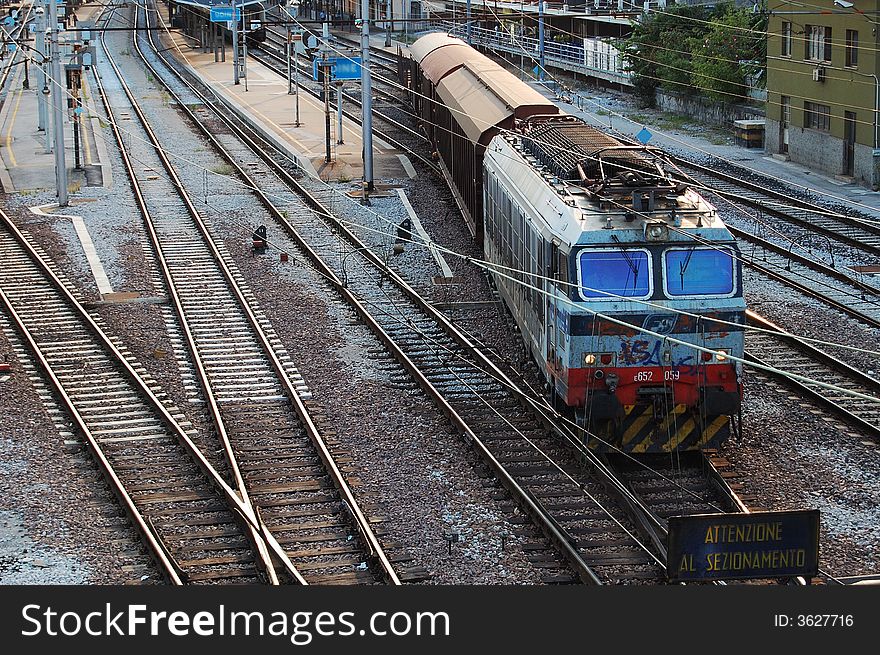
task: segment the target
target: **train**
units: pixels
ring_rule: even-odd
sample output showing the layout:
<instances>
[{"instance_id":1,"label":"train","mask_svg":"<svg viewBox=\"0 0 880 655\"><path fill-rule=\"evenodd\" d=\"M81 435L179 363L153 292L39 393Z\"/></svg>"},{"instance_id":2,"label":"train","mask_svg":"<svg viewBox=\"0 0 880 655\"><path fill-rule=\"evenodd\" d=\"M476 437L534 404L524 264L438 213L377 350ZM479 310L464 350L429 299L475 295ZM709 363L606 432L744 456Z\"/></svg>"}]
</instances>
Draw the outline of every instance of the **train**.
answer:
<instances>
[{"instance_id":1,"label":"train","mask_svg":"<svg viewBox=\"0 0 880 655\"><path fill-rule=\"evenodd\" d=\"M435 31L416 40L398 70L472 235L481 245L498 292L547 383L548 393L559 410L576 422L588 448L601 452L656 453L718 448L741 423L745 310L740 256L736 240L723 223L715 207L679 177L659 149L625 142L560 110L555 103L459 38Z\"/></svg>"}]
</instances>

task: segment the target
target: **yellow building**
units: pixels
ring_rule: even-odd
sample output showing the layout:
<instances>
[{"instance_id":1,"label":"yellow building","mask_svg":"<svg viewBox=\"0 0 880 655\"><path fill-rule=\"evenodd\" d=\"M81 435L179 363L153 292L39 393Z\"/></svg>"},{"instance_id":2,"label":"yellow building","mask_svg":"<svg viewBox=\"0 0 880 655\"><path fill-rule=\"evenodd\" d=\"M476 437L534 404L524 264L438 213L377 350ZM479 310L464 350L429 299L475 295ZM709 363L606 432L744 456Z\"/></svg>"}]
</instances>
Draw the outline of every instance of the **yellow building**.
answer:
<instances>
[{"instance_id":1,"label":"yellow building","mask_svg":"<svg viewBox=\"0 0 880 655\"><path fill-rule=\"evenodd\" d=\"M769 19L767 51L767 116L765 142L768 152L828 174L848 178L876 190L880 184L880 152L878 142L878 106L880 90L878 79L878 28L880 24L880 0L810 0L806 2L768 0Z\"/></svg>"}]
</instances>

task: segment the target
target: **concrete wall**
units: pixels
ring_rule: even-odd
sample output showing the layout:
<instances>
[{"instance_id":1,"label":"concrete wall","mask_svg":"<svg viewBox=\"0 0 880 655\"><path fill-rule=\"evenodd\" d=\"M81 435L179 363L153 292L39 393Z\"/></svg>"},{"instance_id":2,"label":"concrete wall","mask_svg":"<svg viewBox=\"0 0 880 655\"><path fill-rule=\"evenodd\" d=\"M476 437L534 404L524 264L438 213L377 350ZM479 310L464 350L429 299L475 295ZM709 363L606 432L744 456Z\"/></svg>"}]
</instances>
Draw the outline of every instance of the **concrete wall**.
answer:
<instances>
[{"instance_id":1,"label":"concrete wall","mask_svg":"<svg viewBox=\"0 0 880 655\"><path fill-rule=\"evenodd\" d=\"M769 154L774 154L779 153L780 144L779 123L778 121L772 119L768 116L765 123L764 144L765 151Z\"/></svg>"},{"instance_id":2,"label":"concrete wall","mask_svg":"<svg viewBox=\"0 0 880 655\"><path fill-rule=\"evenodd\" d=\"M830 134L814 130L789 126L789 156L792 161L829 175L843 175L844 141ZM877 190L880 183L880 157L874 159L873 148L856 143L855 147L854 170L854 181L859 184ZM765 151L769 154L778 154L780 145L779 122L768 118L765 129Z\"/></svg>"},{"instance_id":3,"label":"concrete wall","mask_svg":"<svg viewBox=\"0 0 880 655\"><path fill-rule=\"evenodd\" d=\"M789 126L789 155L791 160L815 170L831 175L840 175L843 169L844 141L829 133L795 126Z\"/></svg>"},{"instance_id":4,"label":"concrete wall","mask_svg":"<svg viewBox=\"0 0 880 655\"><path fill-rule=\"evenodd\" d=\"M704 122L714 124L732 129L734 120L758 120L766 118L764 108L746 105L728 104L700 97L657 89L655 93L656 106L661 110L689 116Z\"/></svg>"}]
</instances>

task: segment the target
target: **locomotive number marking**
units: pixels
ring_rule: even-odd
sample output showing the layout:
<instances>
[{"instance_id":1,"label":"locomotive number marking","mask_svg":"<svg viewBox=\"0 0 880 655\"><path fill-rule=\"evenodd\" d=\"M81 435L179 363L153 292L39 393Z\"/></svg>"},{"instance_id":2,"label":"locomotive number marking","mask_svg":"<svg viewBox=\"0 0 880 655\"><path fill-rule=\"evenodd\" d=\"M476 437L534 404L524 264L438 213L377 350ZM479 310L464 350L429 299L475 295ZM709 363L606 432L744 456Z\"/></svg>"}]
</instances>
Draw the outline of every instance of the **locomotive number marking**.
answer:
<instances>
[{"instance_id":1,"label":"locomotive number marking","mask_svg":"<svg viewBox=\"0 0 880 655\"><path fill-rule=\"evenodd\" d=\"M633 382L649 382L653 381L653 371L636 371L633 376ZM666 381L676 381L680 379L680 371L676 369L664 370L663 375L663 379Z\"/></svg>"}]
</instances>

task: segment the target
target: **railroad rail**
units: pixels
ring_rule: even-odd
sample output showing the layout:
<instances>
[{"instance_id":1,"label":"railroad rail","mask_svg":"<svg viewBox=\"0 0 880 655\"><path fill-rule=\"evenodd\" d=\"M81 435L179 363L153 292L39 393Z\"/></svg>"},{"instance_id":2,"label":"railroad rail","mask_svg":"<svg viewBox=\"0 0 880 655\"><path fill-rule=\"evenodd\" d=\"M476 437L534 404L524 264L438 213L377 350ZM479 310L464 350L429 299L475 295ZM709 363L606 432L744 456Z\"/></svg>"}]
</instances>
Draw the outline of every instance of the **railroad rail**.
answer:
<instances>
[{"instance_id":1,"label":"railroad rail","mask_svg":"<svg viewBox=\"0 0 880 655\"><path fill-rule=\"evenodd\" d=\"M823 234L832 241L843 243L857 251L880 258L880 224L842 213L796 197L791 194L768 187L683 157L667 153L668 158L679 166L696 172L691 177L700 186L723 198L758 209L764 213L815 233Z\"/></svg>"},{"instance_id":2,"label":"railroad rail","mask_svg":"<svg viewBox=\"0 0 880 655\"><path fill-rule=\"evenodd\" d=\"M263 523L263 533L280 545L282 572L299 583L340 584L386 582L401 584L396 572L304 403L307 387L266 321L252 305L253 301L231 259L216 242L164 150L168 147L153 129L104 41L101 31L101 45L125 95L115 94L111 99L99 77L99 89L128 172L129 177L205 399L214 430L236 491ZM153 75L158 74L143 55L136 37L133 45ZM124 139L119 128L123 118L134 119L125 124L131 138ZM274 576L271 558L265 552L266 568ZM373 571L366 570L367 561L375 565ZM135 170L132 161L137 161L142 171Z\"/></svg>"},{"instance_id":3,"label":"railroad rail","mask_svg":"<svg viewBox=\"0 0 880 655\"><path fill-rule=\"evenodd\" d=\"M267 48L263 46L258 50L270 59L256 55L251 50L251 55L281 77L286 77L286 72L278 64L286 66L286 51L284 45L286 36L267 27L267 36L272 35L273 39L268 40L275 44L276 48ZM405 125L373 107L373 116L421 142L426 142L427 138L424 133ZM439 174L439 169L434 163L420 153L384 132L379 131L374 129L374 134L385 140L396 148L411 154ZM321 91L315 83L314 88L311 79L312 71L310 66L304 67L299 65L300 56L293 54L291 66L296 66L304 76L307 83L300 81L300 88L303 88L314 97L320 97ZM357 107L361 106L360 99L350 94L343 94L346 101ZM361 117L347 111L343 111L343 115L356 124L360 123ZM384 80L396 89L398 84L390 80ZM375 75L374 80L383 81L381 77ZM388 95L399 102L399 98Z\"/></svg>"},{"instance_id":4,"label":"railroad rail","mask_svg":"<svg viewBox=\"0 0 880 655\"><path fill-rule=\"evenodd\" d=\"M93 318L4 212L0 211L0 255L5 263L0 273L0 300L14 326L34 356L82 440L91 453L165 578L173 584L264 581L265 577L257 552L262 538L252 539L254 531L260 532L259 521L196 446L182 414L175 407L165 407L165 395L122 346L116 346L99 319Z\"/></svg>"},{"instance_id":5,"label":"railroad rail","mask_svg":"<svg viewBox=\"0 0 880 655\"><path fill-rule=\"evenodd\" d=\"M592 584L663 578L662 569L635 536L635 529L626 512L616 507L618 488L610 492L588 472L587 468L548 431L546 403L516 386L469 337L419 294L343 222L336 219L326 207L337 201L337 193L318 182L307 189L280 163L286 160L236 119L233 111L192 73L166 60L177 80L201 99L202 106L213 113L211 131L205 125L204 112L189 112L188 102L177 102L210 141L224 152L227 160L300 249L300 253L357 313L395 359L464 436L509 494L553 545L530 550L530 558L539 566L548 568L548 582L570 582L572 576L559 573L558 552L580 581ZM225 136L220 147L215 119L221 120L249 150L231 146ZM277 202L285 186L300 196L309 207ZM163 74L155 77L173 92ZM262 189L271 188L271 199Z\"/></svg>"},{"instance_id":6,"label":"railroad rail","mask_svg":"<svg viewBox=\"0 0 880 655\"><path fill-rule=\"evenodd\" d=\"M859 392L863 394L874 393L880 400L880 382L877 378L853 367L795 335L791 334L752 311L747 311L747 321L751 325L780 333L774 334L750 330L746 332L746 357L752 361L784 371L796 373L844 389ZM809 382L784 377L784 382L800 391L805 397L837 414L843 421L876 439L880 436L880 402L874 402L841 392L836 392Z\"/></svg>"}]
</instances>

